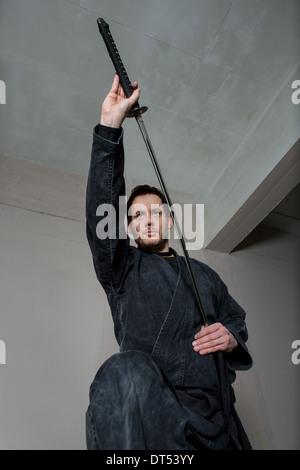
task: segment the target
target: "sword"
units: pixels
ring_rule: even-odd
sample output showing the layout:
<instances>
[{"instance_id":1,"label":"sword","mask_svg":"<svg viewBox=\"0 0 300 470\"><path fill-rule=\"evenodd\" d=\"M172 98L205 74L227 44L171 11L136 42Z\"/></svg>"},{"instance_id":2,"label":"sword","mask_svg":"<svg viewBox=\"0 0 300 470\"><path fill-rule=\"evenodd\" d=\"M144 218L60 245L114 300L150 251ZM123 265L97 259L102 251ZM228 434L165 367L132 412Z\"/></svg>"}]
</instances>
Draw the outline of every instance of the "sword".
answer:
<instances>
[{"instance_id":1,"label":"sword","mask_svg":"<svg viewBox=\"0 0 300 470\"><path fill-rule=\"evenodd\" d=\"M172 209L172 205L156 156L147 131L141 115L149 109L144 106L141 107L137 101L134 106L129 112L128 117L135 117L143 138L152 163L163 194L165 198L173 223L182 247L187 266L192 282L200 311L204 325L208 325L208 320L205 312L195 277L191 264L189 254L186 245L185 240L180 228L176 215ZM108 25L102 18L98 18L97 22L100 34L101 34L120 81L122 87L127 98L130 97L133 92L133 88L130 81L116 45L113 39Z\"/></svg>"}]
</instances>

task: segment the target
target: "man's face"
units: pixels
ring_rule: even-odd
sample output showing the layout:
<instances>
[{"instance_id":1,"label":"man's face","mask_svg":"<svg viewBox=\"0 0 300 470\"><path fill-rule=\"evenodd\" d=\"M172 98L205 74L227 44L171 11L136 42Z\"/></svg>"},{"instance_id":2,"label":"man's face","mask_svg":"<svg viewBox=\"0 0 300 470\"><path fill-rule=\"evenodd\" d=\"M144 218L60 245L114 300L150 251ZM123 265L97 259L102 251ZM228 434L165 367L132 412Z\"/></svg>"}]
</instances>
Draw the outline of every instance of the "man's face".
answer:
<instances>
[{"instance_id":1,"label":"man's face","mask_svg":"<svg viewBox=\"0 0 300 470\"><path fill-rule=\"evenodd\" d=\"M131 233L138 245L145 250L153 252L159 252L168 251L169 247L168 242L168 234L172 224L172 220L168 213L166 208L163 207L160 197L155 194L145 194L135 198L129 210L129 214L131 217L131 221L128 225L129 233Z\"/></svg>"}]
</instances>

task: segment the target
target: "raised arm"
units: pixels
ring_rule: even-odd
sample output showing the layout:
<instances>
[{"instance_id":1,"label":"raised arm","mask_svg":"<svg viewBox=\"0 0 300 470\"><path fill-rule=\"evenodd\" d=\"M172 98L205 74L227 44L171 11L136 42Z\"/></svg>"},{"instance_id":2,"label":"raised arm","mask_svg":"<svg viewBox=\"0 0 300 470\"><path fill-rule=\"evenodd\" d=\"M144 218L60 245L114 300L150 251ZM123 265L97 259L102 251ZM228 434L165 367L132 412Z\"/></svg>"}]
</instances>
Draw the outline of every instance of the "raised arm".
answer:
<instances>
[{"instance_id":1,"label":"raised arm","mask_svg":"<svg viewBox=\"0 0 300 470\"><path fill-rule=\"evenodd\" d=\"M125 98L123 90L116 74L110 91L103 102L102 107L100 122L94 129L90 168L88 178L86 197L86 208L87 236L93 257L94 266L98 278L104 287L116 288L120 280L126 259L128 254L129 244L125 236L120 237L119 223L119 197L125 195L124 166L123 132L121 126L129 110L138 99L139 95L139 90L136 83L133 84L134 92L130 98Z\"/></svg>"}]
</instances>

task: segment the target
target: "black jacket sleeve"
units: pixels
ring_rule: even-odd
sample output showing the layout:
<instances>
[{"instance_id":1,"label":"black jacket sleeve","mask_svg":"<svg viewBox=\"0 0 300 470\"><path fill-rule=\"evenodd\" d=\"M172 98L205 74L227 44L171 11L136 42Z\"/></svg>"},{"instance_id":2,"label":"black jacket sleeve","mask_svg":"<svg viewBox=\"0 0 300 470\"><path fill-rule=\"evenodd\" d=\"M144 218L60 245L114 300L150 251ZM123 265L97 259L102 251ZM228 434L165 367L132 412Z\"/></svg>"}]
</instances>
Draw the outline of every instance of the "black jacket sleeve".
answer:
<instances>
[{"instance_id":1,"label":"black jacket sleeve","mask_svg":"<svg viewBox=\"0 0 300 470\"><path fill-rule=\"evenodd\" d=\"M246 346L246 342L248 338L248 333L245 321L246 313L242 308L233 298L229 293L227 287L217 274L215 274L215 283L217 291L217 298L216 307L218 320L234 335L239 345L231 352L225 355L229 368L236 370L246 370L252 367L252 359Z\"/></svg>"},{"instance_id":2,"label":"black jacket sleeve","mask_svg":"<svg viewBox=\"0 0 300 470\"><path fill-rule=\"evenodd\" d=\"M104 128L99 125L94 128L90 167L89 171L86 195L86 225L87 237L92 254L96 275L104 288L117 289L120 282L129 252L129 241L123 224L119 224L120 210L123 215L123 222L126 212L125 195L124 164L123 131L115 129ZM123 205L119 203L123 201Z\"/></svg>"}]
</instances>

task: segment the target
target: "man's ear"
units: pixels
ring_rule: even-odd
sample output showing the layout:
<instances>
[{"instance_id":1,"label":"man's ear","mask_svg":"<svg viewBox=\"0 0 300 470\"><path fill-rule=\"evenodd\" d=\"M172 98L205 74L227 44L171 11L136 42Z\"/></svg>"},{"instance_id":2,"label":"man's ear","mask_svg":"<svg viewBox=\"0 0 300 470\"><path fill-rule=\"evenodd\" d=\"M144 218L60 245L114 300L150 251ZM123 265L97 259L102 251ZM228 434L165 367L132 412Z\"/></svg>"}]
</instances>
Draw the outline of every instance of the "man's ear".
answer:
<instances>
[{"instance_id":1,"label":"man's ear","mask_svg":"<svg viewBox=\"0 0 300 470\"><path fill-rule=\"evenodd\" d=\"M171 215L169 215L169 228L170 230L173 226L173 220Z\"/></svg>"},{"instance_id":2,"label":"man's ear","mask_svg":"<svg viewBox=\"0 0 300 470\"><path fill-rule=\"evenodd\" d=\"M132 240L135 240L135 236L133 231L132 229L131 222L133 221L128 221L127 224L127 233L128 237Z\"/></svg>"}]
</instances>

